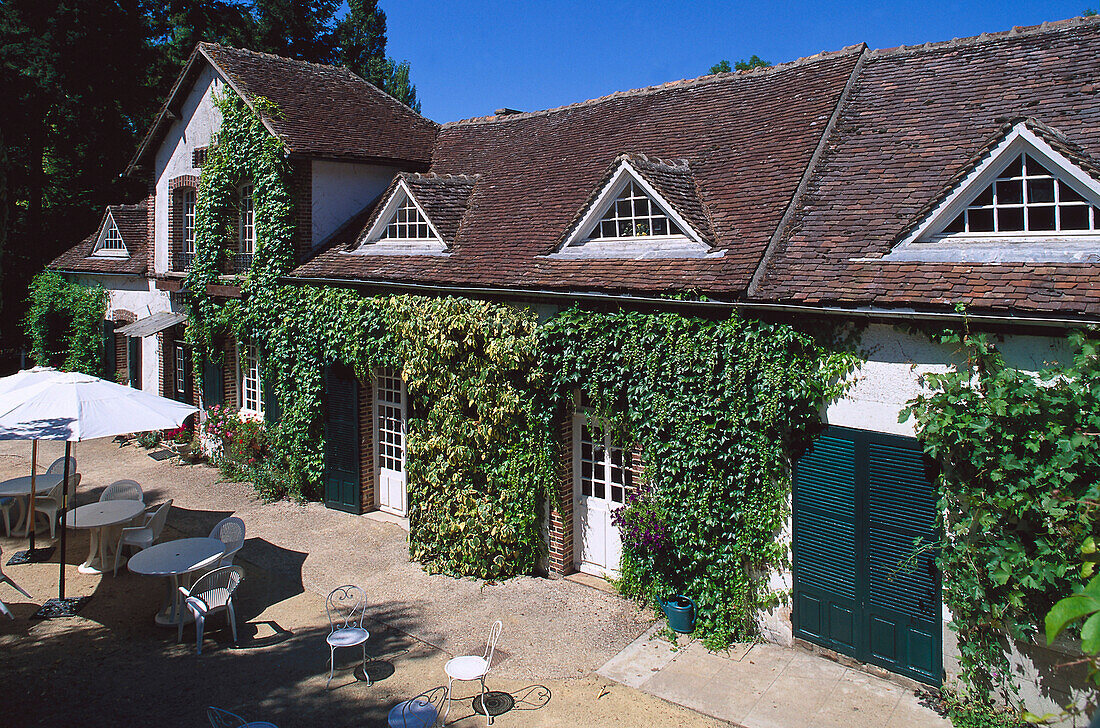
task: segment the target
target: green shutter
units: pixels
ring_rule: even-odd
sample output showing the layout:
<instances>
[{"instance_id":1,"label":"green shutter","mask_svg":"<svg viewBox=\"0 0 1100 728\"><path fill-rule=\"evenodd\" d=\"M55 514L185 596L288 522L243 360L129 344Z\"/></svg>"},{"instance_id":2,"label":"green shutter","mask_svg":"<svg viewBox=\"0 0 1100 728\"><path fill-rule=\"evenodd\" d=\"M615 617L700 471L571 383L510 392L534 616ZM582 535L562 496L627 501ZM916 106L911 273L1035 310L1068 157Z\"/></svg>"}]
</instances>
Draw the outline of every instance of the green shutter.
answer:
<instances>
[{"instance_id":1,"label":"green shutter","mask_svg":"<svg viewBox=\"0 0 1100 728\"><path fill-rule=\"evenodd\" d=\"M224 377L221 363L208 356L203 361L202 393L203 399L203 406L207 408L224 403Z\"/></svg>"},{"instance_id":2,"label":"green shutter","mask_svg":"<svg viewBox=\"0 0 1100 728\"><path fill-rule=\"evenodd\" d=\"M139 337L128 337L128 371L129 385L136 389L142 389L141 372L141 357L142 339Z\"/></svg>"},{"instance_id":3,"label":"green shutter","mask_svg":"<svg viewBox=\"0 0 1100 728\"><path fill-rule=\"evenodd\" d=\"M325 462L324 483L326 507L357 513L361 513L358 408L359 387L355 374L345 367L329 366L325 372Z\"/></svg>"},{"instance_id":4,"label":"green shutter","mask_svg":"<svg viewBox=\"0 0 1100 728\"><path fill-rule=\"evenodd\" d=\"M942 670L939 578L931 545L935 542L935 496L923 454L915 439L838 427L829 427L796 465L793 498L794 627L796 636L927 683L939 685Z\"/></svg>"}]
</instances>

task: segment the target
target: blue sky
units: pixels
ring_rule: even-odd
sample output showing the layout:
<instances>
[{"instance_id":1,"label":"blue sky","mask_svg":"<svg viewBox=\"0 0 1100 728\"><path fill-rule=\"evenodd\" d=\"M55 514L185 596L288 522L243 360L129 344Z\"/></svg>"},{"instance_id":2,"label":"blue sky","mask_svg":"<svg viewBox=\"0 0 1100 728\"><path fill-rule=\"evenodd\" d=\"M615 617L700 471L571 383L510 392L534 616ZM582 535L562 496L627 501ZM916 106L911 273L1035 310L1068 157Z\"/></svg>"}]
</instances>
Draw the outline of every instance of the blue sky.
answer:
<instances>
[{"instance_id":1,"label":"blue sky","mask_svg":"<svg viewBox=\"0 0 1100 728\"><path fill-rule=\"evenodd\" d=\"M789 2L761 0L751 3L706 1L604 0L541 2L516 0L380 0L388 19L389 54L409 61L425 115L439 122L490 114L497 108L544 109L632 88L702 75L721 58L733 61L755 55L776 63L865 41L874 48L944 40L1079 15L1088 7L1100 7L1100 0L1071 0L1067 2L955 2L898 0L890 3L852 2Z\"/></svg>"}]
</instances>

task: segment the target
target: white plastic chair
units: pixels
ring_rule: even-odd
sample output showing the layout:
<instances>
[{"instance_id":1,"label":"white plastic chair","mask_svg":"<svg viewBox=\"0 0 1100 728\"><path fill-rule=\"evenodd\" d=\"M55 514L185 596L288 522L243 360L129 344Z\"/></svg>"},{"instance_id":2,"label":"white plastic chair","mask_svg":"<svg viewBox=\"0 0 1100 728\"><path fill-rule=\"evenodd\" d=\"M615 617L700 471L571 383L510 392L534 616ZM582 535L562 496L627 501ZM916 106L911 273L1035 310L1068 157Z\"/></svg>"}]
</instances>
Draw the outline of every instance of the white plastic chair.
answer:
<instances>
[{"instance_id":1,"label":"white plastic chair","mask_svg":"<svg viewBox=\"0 0 1100 728\"><path fill-rule=\"evenodd\" d=\"M235 644L237 640L236 620L233 602L233 596L244 576L243 568L239 566L230 566L215 569L203 575L190 588L179 586L180 595L184 598L184 604L191 612L195 619L197 648L197 654L201 655L205 618L215 612L226 611ZM178 629L178 641L182 640L184 619L180 618Z\"/></svg>"},{"instance_id":2,"label":"white plastic chair","mask_svg":"<svg viewBox=\"0 0 1100 728\"><path fill-rule=\"evenodd\" d=\"M57 517L62 505L63 490L63 482L59 483L49 490L45 496L36 496L34 500L34 515L36 519L41 515L49 521L51 539L55 537ZM77 473L69 476L68 498L70 499L74 496L81 478L81 474ZM34 525L28 517L23 535L27 535Z\"/></svg>"},{"instance_id":3,"label":"white plastic chair","mask_svg":"<svg viewBox=\"0 0 1100 728\"><path fill-rule=\"evenodd\" d=\"M117 576L117 571L121 561L123 546L130 546L138 550L148 548L160 537L173 502L171 498L156 509L144 526L126 527L122 529L116 551L113 574Z\"/></svg>"},{"instance_id":4,"label":"white plastic chair","mask_svg":"<svg viewBox=\"0 0 1100 728\"><path fill-rule=\"evenodd\" d=\"M49 474L64 475L64 471L65 457L63 456L56 459L47 469L46 473ZM71 475L77 472L77 464L76 459L70 456L69 474Z\"/></svg>"},{"instance_id":5,"label":"white plastic chair","mask_svg":"<svg viewBox=\"0 0 1100 728\"><path fill-rule=\"evenodd\" d=\"M207 707L207 717L210 723L213 728L278 728L274 724L264 721L259 721L249 722L237 715L225 710L213 706Z\"/></svg>"},{"instance_id":6,"label":"white plastic chair","mask_svg":"<svg viewBox=\"0 0 1100 728\"><path fill-rule=\"evenodd\" d=\"M11 511L17 507L23 508L19 498L13 497L2 497L0 500L0 515L2 515L4 521L5 535L11 537Z\"/></svg>"},{"instance_id":7,"label":"white plastic chair","mask_svg":"<svg viewBox=\"0 0 1100 728\"><path fill-rule=\"evenodd\" d=\"M141 486L135 481L126 479L116 481L110 484L101 494L99 498L100 502L115 500L125 500L144 501L144 495Z\"/></svg>"},{"instance_id":8,"label":"white plastic chair","mask_svg":"<svg viewBox=\"0 0 1100 728\"><path fill-rule=\"evenodd\" d=\"M435 725L443 709L443 704L447 695L447 687L441 685L394 706L389 713L387 721L389 728L430 728Z\"/></svg>"},{"instance_id":9,"label":"white plastic chair","mask_svg":"<svg viewBox=\"0 0 1100 728\"><path fill-rule=\"evenodd\" d=\"M224 553L217 565L224 567L232 565L235 553L242 548L245 538L245 523L238 517L232 516L224 519L217 524L210 533L209 537L223 541L226 545Z\"/></svg>"},{"instance_id":10,"label":"white plastic chair","mask_svg":"<svg viewBox=\"0 0 1100 728\"><path fill-rule=\"evenodd\" d=\"M326 599L326 613L330 626L330 633L326 639L330 649L330 673L326 685L327 689L334 674L334 654L336 648L361 646L364 674L368 687L372 683L366 668L365 642L369 639L369 632L362 627L366 604L366 595L363 589L354 585L343 585L333 590Z\"/></svg>"},{"instance_id":11,"label":"white plastic chair","mask_svg":"<svg viewBox=\"0 0 1100 728\"><path fill-rule=\"evenodd\" d=\"M0 583L6 583L24 595L29 599L32 599L31 595L16 583L8 576L3 571L1 566L0 569ZM14 617L4 602L0 599L0 612L12 619L14 619ZM2 549L0 549L0 556L2 556ZM2 559L0 559L0 563L2 563Z\"/></svg>"},{"instance_id":12,"label":"white plastic chair","mask_svg":"<svg viewBox=\"0 0 1100 728\"><path fill-rule=\"evenodd\" d=\"M488 725L492 725L494 719L485 705L484 699L486 691L485 684L485 678L490 670L496 644L502 631L502 621L496 620L491 627L485 650L482 656L471 655L461 656L453 658L446 663L444 668L449 680L447 691L447 707L444 717L444 725L450 708L451 696L451 686L455 680L464 681L480 680L482 705L485 710Z\"/></svg>"}]
</instances>

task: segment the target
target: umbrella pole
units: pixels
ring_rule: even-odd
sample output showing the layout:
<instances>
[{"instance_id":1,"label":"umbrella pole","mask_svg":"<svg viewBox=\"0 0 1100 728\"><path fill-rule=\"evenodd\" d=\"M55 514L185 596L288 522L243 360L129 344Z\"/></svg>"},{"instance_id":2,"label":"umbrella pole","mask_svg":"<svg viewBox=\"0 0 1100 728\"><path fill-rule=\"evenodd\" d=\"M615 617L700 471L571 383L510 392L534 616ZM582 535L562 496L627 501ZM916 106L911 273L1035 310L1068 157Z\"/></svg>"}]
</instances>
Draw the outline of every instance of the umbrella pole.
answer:
<instances>
[{"instance_id":1,"label":"umbrella pole","mask_svg":"<svg viewBox=\"0 0 1100 728\"><path fill-rule=\"evenodd\" d=\"M71 441L65 441L65 454L60 523L61 531L59 569L59 599L65 601L65 572L66 538L67 531L66 520L68 485L70 475L69 466L70 468Z\"/></svg>"},{"instance_id":2,"label":"umbrella pole","mask_svg":"<svg viewBox=\"0 0 1100 728\"><path fill-rule=\"evenodd\" d=\"M30 530L29 545L29 549L32 553L35 549L35 530L34 525L36 489L37 449L38 439L32 441L31 490L28 505L27 522Z\"/></svg>"}]
</instances>

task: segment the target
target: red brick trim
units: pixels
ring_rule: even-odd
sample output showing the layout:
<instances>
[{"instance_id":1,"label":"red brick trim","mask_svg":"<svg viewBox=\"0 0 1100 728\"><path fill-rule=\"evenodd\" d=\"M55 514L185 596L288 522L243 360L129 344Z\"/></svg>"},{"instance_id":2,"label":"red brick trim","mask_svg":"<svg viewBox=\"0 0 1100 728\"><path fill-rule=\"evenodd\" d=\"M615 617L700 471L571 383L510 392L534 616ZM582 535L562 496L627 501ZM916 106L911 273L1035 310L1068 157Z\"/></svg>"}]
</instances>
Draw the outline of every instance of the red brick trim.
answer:
<instances>
[{"instance_id":1,"label":"red brick trim","mask_svg":"<svg viewBox=\"0 0 1100 728\"><path fill-rule=\"evenodd\" d=\"M178 261L183 248L184 224L182 194L187 191L197 192L199 185L200 178L193 175L180 175L168 181L168 256L167 271L184 270L184 266Z\"/></svg>"},{"instance_id":2,"label":"red brick trim","mask_svg":"<svg viewBox=\"0 0 1100 728\"><path fill-rule=\"evenodd\" d=\"M548 533L548 570L554 575L566 575L575 572L574 543L574 522L573 499L574 481L573 464L573 413L567 409L558 413L556 430L558 434L557 451L557 491L550 494Z\"/></svg>"},{"instance_id":3,"label":"red brick trim","mask_svg":"<svg viewBox=\"0 0 1100 728\"><path fill-rule=\"evenodd\" d=\"M128 355L127 336L119 335L117 332L113 334L114 341L116 369L115 374L115 381L119 380L119 375L128 376ZM116 328L122 325L135 322L137 318L136 314L126 310L119 309L112 312L108 319L116 324Z\"/></svg>"},{"instance_id":4,"label":"red brick trim","mask_svg":"<svg viewBox=\"0 0 1100 728\"><path fill-rule=\"evenodd\" d=\"M152 275L155 271L155 202L156 192L154 183L150 182L147 187L146 208L147 219L146 222L146 246L147 254L146 271L147 275Z\"/></svg>"},{"instance_id":5,"label":"red brick trim","mask_svg":"<svg viewBox=\"0 0 1100 728\"><path fill-rule=\"evenodd\" d=\"M359 379L358 404L360 483L360 507L363 512L378 509L377 489L377 482L375 471L374 420L374 379Z\"/></svg>"},{"instance_id":6,"label":"red brick trim","mask_svg":"<svg viewBox=\"0 0 1100 728\"><path fill-rule=\"evenodd\" d=\"M290 191L294 207L293 220L295 228L294 237L294 246L297 262L302 263L308 259L312 251L312 160L299 158L294 160L290 182Z\"/></svg>"}]
</instances>

